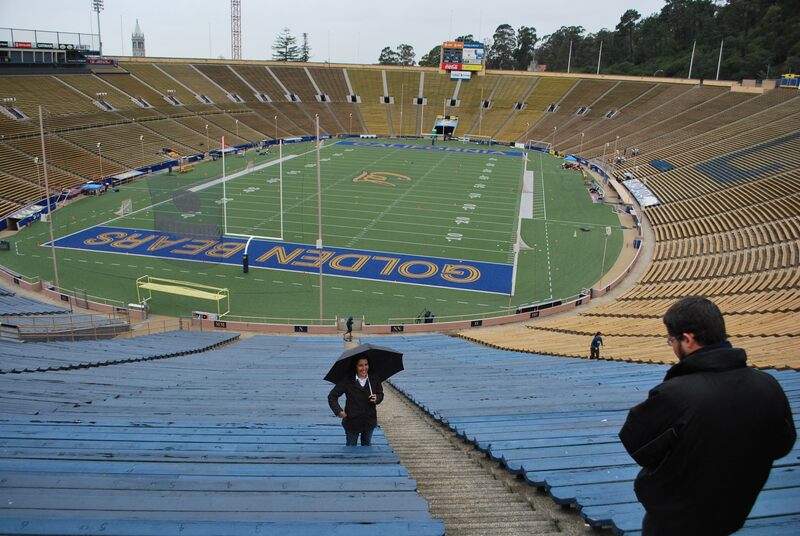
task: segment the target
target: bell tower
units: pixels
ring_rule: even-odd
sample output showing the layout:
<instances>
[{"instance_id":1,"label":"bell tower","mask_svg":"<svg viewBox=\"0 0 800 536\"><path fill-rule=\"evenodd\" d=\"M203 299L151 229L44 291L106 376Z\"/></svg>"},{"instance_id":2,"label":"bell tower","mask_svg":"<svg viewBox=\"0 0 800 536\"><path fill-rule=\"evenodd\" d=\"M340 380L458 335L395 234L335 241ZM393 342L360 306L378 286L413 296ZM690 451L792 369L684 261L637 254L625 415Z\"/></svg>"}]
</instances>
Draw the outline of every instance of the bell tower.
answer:
<instances>
[{"instance_id":1,"label":"bell tower","mask_svg":"<svg viewBox=\"0 0 800 536\"><path fill-rule=\"evenodd\" d=\"M135 29L132 35L132 56L137 57L145 57L145 37L141 30L137 18Z\"/></svg>"}]
</instances>

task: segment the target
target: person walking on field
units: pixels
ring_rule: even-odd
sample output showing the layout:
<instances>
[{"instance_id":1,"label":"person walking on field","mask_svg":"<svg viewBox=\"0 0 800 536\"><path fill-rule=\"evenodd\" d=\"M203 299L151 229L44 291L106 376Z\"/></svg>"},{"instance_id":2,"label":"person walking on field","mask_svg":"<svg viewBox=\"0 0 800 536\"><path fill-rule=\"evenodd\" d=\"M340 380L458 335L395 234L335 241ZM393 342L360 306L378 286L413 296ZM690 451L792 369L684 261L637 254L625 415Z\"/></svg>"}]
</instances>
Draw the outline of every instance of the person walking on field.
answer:
<instances>
[{"instance_id":1,"label":"person walking on field","mask_svg":"<svg viewBox=\"0 0 800 536\"><path fill-rule=\"evenodd\" d=\"M346 322L346 332L344 335L344 340L350 342L348 341L352 341L353 316L349 316Z\"/></svg>"},{"instance_id":2,"label":"person walking on field","mask_svg":"<svg viewBox=\"0 0 800 536\"><path fill-rule=\"evenodd\" d=\"M635 481L635 494L645 509L642 536L717 536L733 533L742 527L770 473L774 461L787 455L795 443L796 431L787 397L777 380L771 375L748 366L746 352L728 343L723 316L718 307L705 298L691 297L676 302L668 309L663 319L667 333L667 341L679 361L667 371L664 381L649 392L647 399L631 409L619 436L626 450L642 468Z\"/></svg>"},{"instance_id":3,"label":"person walking on field","mask_svg":"<svg viewBox=\"0 0 800 536\"><path fill-rule=\"evenodd\" d=\"M603 341L601 332L597 332L591 342L590 347L590 359L600 359L600 347L603 346Z\"/></svg>"}]
</instances>

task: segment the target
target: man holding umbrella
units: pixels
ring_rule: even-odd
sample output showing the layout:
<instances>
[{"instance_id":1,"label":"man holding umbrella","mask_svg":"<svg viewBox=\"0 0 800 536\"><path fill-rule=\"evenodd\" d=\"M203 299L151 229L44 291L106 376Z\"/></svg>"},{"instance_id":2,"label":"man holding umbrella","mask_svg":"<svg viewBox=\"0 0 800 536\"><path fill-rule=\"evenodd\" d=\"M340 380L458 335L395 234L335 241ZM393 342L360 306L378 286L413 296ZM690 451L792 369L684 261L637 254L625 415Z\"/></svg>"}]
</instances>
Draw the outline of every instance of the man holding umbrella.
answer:
<instances>
[{"instance_id":1,"label":"man holding umbrella","mask_svg":"<svg viewBox=\"0 0 800 536\"><path fill-rule=\"evenodd\" d=\"M369 344L362 344L343 353L325 376L325 380L336 384L328 396L328 403L334 414L342 418L342 425L345 430L347 446L356 446L360 434L362 446L370 446L373 432L377 424L377 413L376 406L382 402L384 397L381 381L402 370L402 354L393 350ZM344 394L346 398L345 409L340 406L338 400Z\"/></svg>"}]
</instances>

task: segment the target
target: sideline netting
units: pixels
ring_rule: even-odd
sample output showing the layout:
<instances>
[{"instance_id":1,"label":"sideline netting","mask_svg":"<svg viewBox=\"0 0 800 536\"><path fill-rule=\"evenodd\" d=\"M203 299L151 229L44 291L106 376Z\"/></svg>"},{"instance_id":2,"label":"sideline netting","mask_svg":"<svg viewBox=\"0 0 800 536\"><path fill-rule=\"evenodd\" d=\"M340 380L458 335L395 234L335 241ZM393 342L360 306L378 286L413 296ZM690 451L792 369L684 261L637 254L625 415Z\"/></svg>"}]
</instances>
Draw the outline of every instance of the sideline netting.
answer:
<instances>
[{"instance_id":1,"label":"sideline netting","mask_svg":"<svg viewBox=\"0 0 800 536\"><path fill-rule=\"evenodd\" d=\"M218 319L230 312L230 292L228 288L215 287L191 282L167 279L145 275L136 280L137 299L139 304L144 304L152 300L152 292L159 292L212 301L216 302ZM223 302L225 303L223 312Z\"/></svg>"}]
</instances>

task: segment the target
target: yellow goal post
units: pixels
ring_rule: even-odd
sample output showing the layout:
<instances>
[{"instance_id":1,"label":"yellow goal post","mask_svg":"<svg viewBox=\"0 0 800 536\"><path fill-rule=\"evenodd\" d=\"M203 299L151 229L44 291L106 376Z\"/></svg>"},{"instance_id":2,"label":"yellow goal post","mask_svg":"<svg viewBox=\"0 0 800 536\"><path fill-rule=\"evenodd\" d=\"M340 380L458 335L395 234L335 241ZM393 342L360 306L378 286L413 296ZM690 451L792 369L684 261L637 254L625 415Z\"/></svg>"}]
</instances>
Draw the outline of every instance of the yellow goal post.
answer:
<instances>
[{"instance_id":1,"label":"yellow goal post","mask_svg":"<svg viewBox=\"0 0 800 536\"><path fill-rule=\"evenodd\" d=\"M215 301L217 308L218 319L230 312L230 294L229 289L209 286L191 282L167 279L146 275L136 279L136 286L138 303L146 303L152 299L152 292L160 292L200 299Z\"/></svg>"}]
</instances>

